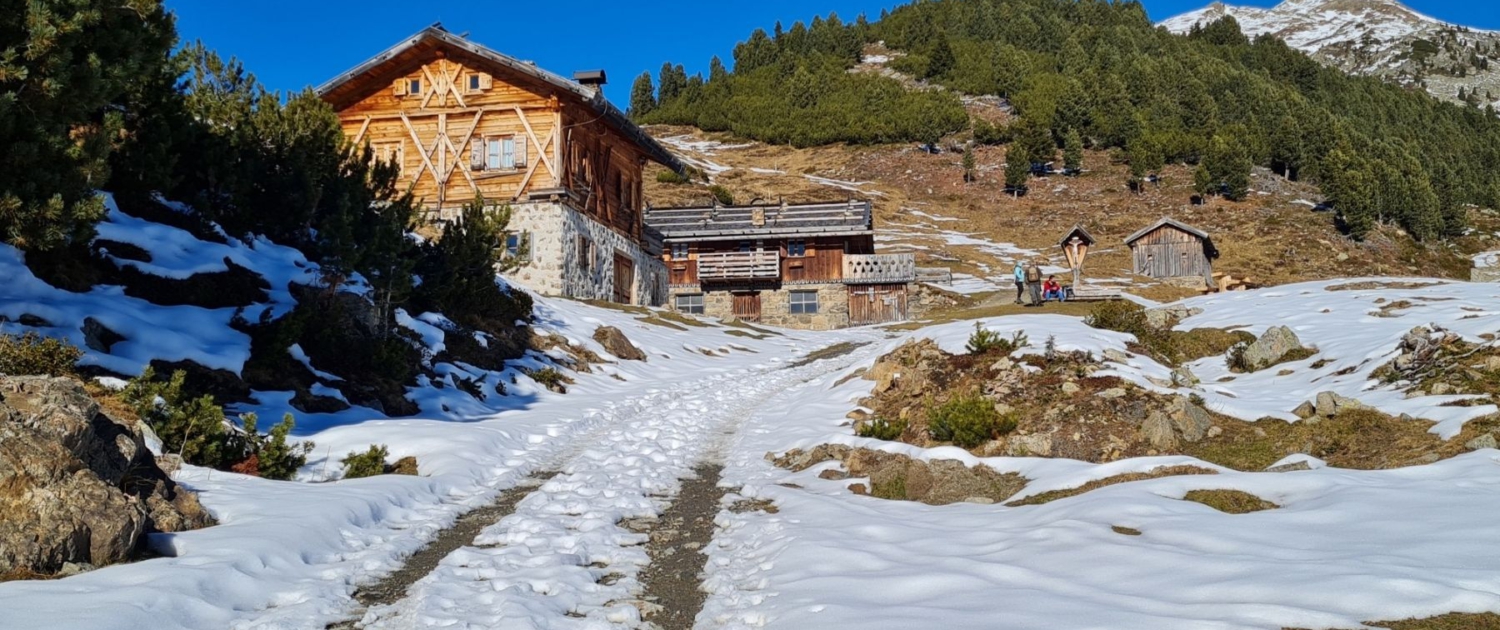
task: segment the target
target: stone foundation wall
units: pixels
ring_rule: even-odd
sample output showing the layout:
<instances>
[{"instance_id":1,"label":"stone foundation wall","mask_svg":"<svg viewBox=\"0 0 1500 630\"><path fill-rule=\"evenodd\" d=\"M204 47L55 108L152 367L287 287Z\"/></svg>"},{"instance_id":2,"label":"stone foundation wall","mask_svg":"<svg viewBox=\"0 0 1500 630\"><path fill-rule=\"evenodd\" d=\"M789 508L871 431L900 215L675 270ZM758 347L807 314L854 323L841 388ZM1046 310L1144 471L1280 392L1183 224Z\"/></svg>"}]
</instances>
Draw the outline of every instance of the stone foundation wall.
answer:
<instances>
[{"instance_id":1,"label":"stone foundation wall","mask_svg":"<svg viewBox=\"0 0 1500 630\"><path fill-rule=\"evenodd\" d=\"M511 204L512 215L508 230L526 233L529 243L529 261L508 275L517 284L544 295L610 301L614 297L615 253L633 261L635 271L631 293L633 304L657 306L663 303L666 297L667 271L661 257L651 255L630 239L599 223L565 204L556 202L522 202ZM590 244L586 253L580 246L580 235Z\"/></svg>"},{"instance_id":2,"label":"stone foundation wall","mask_svg":"<svg viewBox=\"0 0 1500 630\"><path fill-rule=\"evenodd\" d=\"M847 286L840 283L785 285L759 290L761 305L761 315L758 321L767 325L810 330L830 330L849 326L849 295ZM679 286L670 288L667 304L676 309L676 295L704 294L704 315L726 321L734 319L733 300L734 290L718 290L706 291L696 286ZM801 291L816 291L818 295L818 312L814 314L791 314L790 309L791 293Z\"/></svg>"},{"instance_id":3,"label":"stone foundation wall","mask_svg":"<svg viewBox=\"0 0 1500 630\"><path fill-rule=\"evenodd\" d=\"M1471 282L1500 282L1500 267L1476 267L1471 270Z\"/></svg>"}]
</instances>

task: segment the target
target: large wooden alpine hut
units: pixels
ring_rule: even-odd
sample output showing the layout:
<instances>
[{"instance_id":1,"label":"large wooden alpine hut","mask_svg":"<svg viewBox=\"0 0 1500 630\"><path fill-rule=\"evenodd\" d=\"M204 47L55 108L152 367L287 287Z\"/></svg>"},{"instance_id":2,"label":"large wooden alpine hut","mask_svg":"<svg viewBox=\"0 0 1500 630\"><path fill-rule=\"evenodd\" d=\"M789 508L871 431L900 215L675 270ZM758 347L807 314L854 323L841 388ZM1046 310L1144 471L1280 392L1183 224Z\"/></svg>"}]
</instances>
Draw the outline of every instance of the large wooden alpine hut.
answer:
<instances>
[{"instance_id":1,"label":"large wooden alpine hut","mask_svg":"<svg viewBox=\"0 0 1500 630\"><path fill-rule=\"evenodd\" d=\"M1210 237L1206 232L1170 218L1162 218L1155 223L1131 235L1125 242L1132 252L1134 274L1162 279L1202 277L1207 284L1212 280L1212 261L1220 256Z\"/></svg>"},{"instance_id":2,"label":"large wooden alpine hut","mask_svg":"<svg viewBox=\"0 0 1500 630\"><path fill-rule=\"evenodd\" d=\"M398 163L403 184L410 187L434 220L454 220L461 206L480 196L492 205L509 205L513 212L506 247L511 255L527 257L512 279L543 294L658 305L665 298L666 276L658 243L646 237L643 223L642 172L648 159L682 171L680 162L602 95L603 71L579 73L573 81L431 25L319 87L317 93L338 112L346 136L358 144L369 144L378 157Z\"/></svg>"}]
</instances>

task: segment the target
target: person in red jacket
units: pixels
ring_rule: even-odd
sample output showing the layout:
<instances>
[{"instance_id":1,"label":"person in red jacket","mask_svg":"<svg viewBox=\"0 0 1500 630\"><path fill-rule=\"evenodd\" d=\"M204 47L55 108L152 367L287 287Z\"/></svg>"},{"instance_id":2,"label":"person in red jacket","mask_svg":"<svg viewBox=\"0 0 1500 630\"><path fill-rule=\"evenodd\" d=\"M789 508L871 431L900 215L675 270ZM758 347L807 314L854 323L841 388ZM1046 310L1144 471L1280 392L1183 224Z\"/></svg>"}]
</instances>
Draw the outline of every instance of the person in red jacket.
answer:
<instances>
[{"instance_id":1,"label":"person in red jacket","mask_svg":"<svg viewBox=\"0 0 1500 630\"><path fill-rule=\"evenodd\" d=\"M1043 285L1043 301L1054 299L1060 302L1064 302L1066 297L1062 287L1055 276L1049 276Z\"/></svg>"}]
</instances>

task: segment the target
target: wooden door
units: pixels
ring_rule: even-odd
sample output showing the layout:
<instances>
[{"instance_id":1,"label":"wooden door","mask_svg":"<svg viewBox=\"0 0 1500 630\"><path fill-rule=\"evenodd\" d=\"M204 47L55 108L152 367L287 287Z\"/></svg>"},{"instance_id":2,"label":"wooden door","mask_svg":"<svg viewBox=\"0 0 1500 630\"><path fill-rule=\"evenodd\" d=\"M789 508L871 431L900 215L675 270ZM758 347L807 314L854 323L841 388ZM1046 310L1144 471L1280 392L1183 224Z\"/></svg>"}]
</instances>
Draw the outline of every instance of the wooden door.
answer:
<instances>
[{"instance_id":1,"label":"wooden door","mask_svg":"<svg viewBox=\"0 0 1500 630\"><path fill-rule=\"evenodd\" d=\"M908 317L908 298L906 284L878 285L851 286L849 300L850 325L858 326L890 323L905 321Z\"/></svg>"},{"instance_id":2,"label":"wooden door","mask_svg":"<svg viewBox=\"0 0 1500 630\"><path fill-rule=\"evenodd\" d=\"M734 317L739 320L751 322L759 321L761 316L761 292L734 292L732 296L732 307Z\"/></svg>"},{"instance_id":3,"label":"wooden door","mask_svg":"<svg viewBox=\"0 0 1500 630\"><path fill-rule=\"evenodd\" d=\"M635 273L633 261L617 252L614 256L614 278L613 299L616 303L633 304L633 293L635 281Z\"/></svg>"}]
</instances>

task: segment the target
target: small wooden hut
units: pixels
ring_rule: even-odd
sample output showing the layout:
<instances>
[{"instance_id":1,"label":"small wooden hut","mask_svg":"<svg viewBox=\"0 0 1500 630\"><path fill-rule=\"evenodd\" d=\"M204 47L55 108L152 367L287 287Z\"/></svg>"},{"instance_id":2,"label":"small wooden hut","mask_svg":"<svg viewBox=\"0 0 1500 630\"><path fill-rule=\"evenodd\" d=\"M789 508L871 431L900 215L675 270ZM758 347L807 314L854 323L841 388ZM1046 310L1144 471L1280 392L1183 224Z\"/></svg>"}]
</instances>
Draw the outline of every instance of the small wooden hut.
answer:
<instances>
[{"instance_id":1,"label":"small wooden hut","mask_svg":"<svg viewBox=\"0 0 1500 630\"><path fill-rule=\"evenodd\" d=\"M1125 242L1132 252L1134 273L1153 278L1177 278L1200 277L1210 284L1213 276L1212 261L1220 256L1210 237L1206 232L1170 218L1164 217L1153 224L1131 235Z\"/></svg>"}]
</instances>

